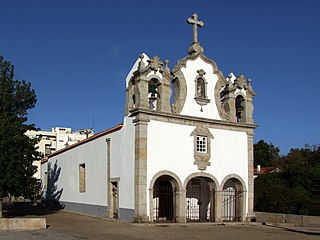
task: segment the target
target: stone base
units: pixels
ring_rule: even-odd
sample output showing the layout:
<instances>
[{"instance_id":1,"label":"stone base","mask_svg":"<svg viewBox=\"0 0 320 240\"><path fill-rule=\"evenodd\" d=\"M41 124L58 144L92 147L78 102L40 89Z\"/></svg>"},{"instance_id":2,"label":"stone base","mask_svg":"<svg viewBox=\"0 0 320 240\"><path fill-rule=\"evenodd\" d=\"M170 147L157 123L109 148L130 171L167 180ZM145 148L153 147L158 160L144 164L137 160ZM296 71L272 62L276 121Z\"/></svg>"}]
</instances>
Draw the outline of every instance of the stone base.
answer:
<instances>
[{"instance_id":1,"label":"stone base","mask_svg":"<svg viewBox=\"0 0 320 240\"><path fill-rule=\"evenodd\" d=\"M141 216L137 216L137 215L133 217L132 221L136 223L148 223L149 221L149 217L145 215Z\"/></svg>"},{"instance_id":2,"label":"stone base","mask_svg":"<svg viewBox=\"0 0 320 240\"><path fill-rule=\"evenodd\" d=\"M0 230L27 230L42 229L46 229L46 219L44 218L1 218L0 221Z\"/></svg>"},{"instance_id":3,"label":"stone base","mask_svg":"<svg viewBox=\"0 0 320 240\"><path fill-rule=\"evenodd\" d=\"M248 213L246 218L245 221L248 222L256 222L256 217L254 213Z\"/></svg>"}]
</instances>

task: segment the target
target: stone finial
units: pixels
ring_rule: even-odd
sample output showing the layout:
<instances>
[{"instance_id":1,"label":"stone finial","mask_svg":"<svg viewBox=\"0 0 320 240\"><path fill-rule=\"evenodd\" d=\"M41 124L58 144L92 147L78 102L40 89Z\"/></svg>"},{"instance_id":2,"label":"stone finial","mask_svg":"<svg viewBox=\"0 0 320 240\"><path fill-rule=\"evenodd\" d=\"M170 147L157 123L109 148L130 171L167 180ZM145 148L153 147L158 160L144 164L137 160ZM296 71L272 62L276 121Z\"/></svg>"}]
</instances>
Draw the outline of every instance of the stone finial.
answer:
<instances>
[{"instance_id":1,"label":"stone finial","mask_svg":"<svg viewBox=\"0 0 320 240\"><path fill-rule=\"evenodd\" d=\"M169 60L167 59L163 62L165 62L165 68L167 68L168 70L169 66L168 68Z\"/></svg>"},{"instance_id":2,"label":"stone finial","mask_svg":"<svg viewBox=\"0 0 320 240\"><path fill-rule=\"evenodd\" d=\"M159 68L160 70L163 65L162 60L161 62L160 58L156 55L154 56L149 60L148 61L149 64L148 65L150 69L154 71L155 74L158 70Z\"/></svg>"},{"instance_id":3,"label":"stone finial","mask_svg":"<svg viewBox=\"0 0 320 240\"><path fill-rule=\"evenodd\" d=\"M246 87L246 80L243 74L242 73L235 79L234 83L238 88L242 89Z\"/></svg>"},{"instance_id":4,"label":"stone finial","mask_svg":"<svg viewBox=\"0 0 320 240\"><path fill-rule=\"evenodd\" d=\"M197 29L198 25L200 27L204 26L204 22L203 21L199 21L198 18L198 16L195 12L190 19L189 17L187 20L187 21L188 24L192 24L193 26L193 43L197 43L198 41L198 34Z\"/></svg>"},{"instance_id":5,"label":"stone finial","mask_svg":"<svg viewBox=\"0 0 320 240\"><path fill-rule=\"evenodd\" d=\"M140 61L138 65L138 69L141 70L145 67L145 64L143 60L144 56L144 54L141 54L139 55Z\"/></svg>"}]
</instances>

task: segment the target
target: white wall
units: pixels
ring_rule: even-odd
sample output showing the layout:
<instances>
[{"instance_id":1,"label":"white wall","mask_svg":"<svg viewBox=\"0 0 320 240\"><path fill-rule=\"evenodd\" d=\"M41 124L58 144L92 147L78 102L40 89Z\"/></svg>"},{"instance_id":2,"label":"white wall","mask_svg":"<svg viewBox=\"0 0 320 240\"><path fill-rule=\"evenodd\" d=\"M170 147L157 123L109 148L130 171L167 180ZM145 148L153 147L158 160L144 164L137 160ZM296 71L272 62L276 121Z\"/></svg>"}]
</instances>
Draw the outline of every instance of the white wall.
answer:
<instances>
[{"instance_id":1,"label":"white wall","mask_svg":"<svg viewBox=\"0 0 320 240\"><path fill-rule=\"evenodd\" d=\"M106 153L106 145L105 138L102 137L64 152L49 159L50 168L47 172L54 168L54 164L57 163L59 169L61 169L58 180L56 183L58 191L62 190L60 201L73 202L97 205L106 205ZM79 165L85 163L86 181L86 191L82 193L79 192Z\"/></svg>"},{"instance_id":2,"label":"white wall","mask_svg":"<svg viewBox=\"0 0 320 240\"><path fill-rule=\"evenodd\" d=\"M151 120L148 124L148 171L147 175L148 189L150 186L150 182L155 174L163 170L171 171L177 175L183 184L186 179L190 174L200 172L194 162L194 137L190 135L196 127L169 123L165 123ZM211 174L218 180L219 185L226 176L230 174L238 174L244 181L247 185L248 179L248 171L247 134L243 132L215 129L209 129L215 139L211 139L211 157L210 161L211 165L204 172Z\"/></svg>"},{"instance_id":3,"label":"white wall","mask_svg":"<svg viewBox=\"0 0 320 240\"><path fill-rule=\"evenodd\" d=\"M124 127L116 134L112 137L111 144L111 178L120 178L119 187L119 208L125 208L134 209L134 152L135 148L134 143L135 142L134 135L134 126L131 118L124 118Z\"/></svg>"},{"instance_id":4,"label":"white wall","mask_svg":"<svg viewBox=\"0 0 320 240\"><path fill-rule=\"evenodd\" d=\"M134 190L133 186L134 182L134 128L131 119L125 118L125 124L121 130L105 135L81 145L77 146L50 158L48 163L53 170L55 162L61 170L56 186L58 191L62 189L62 193L60 201L80 203L96 205L107 206L107 146L106 139L111 138L111 178L120 178L119 187L119 208L129 208L133 209ZM86 179L86 192L80 193L79 188L79 165L85 163Z\"/></svg>"}]
</instances>

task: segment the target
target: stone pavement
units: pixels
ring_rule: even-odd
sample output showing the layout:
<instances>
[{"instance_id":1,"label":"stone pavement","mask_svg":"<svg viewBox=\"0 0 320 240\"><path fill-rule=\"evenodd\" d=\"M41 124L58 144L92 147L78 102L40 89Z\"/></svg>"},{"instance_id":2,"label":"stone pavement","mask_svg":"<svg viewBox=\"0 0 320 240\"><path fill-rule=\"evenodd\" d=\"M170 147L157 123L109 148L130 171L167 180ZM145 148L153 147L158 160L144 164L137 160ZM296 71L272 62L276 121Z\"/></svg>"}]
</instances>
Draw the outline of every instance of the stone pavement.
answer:
<instances>
[{"instance_id":1,"label":"stone pavement","mask_svg":"<svg viewBox=\"0 0 320 240\"><path fill-rule=\"evenodd\" d=\"M320 233L320 229L302 228L289 228L269 226L258 224L233 223L229 224L217 224L211 223L201 224L136 224L117 221L112 221L101 218L86 216L62 211L43 212L43 216L47 219L48 228L44 230L26 231L6 231L0 230L0 239L9 240L44 240L42 239L51 240L68 240L91 239L97 240L102 239L122 240L126 239L162 239L167 240L190 239L195 240L206 239L222 239L239 240L243 239L250 240L294 240L307 239L305 240L319 239ZM23 217L40 216L39 211L35 214L28 214Z\"/></svg>"}]
</instances>

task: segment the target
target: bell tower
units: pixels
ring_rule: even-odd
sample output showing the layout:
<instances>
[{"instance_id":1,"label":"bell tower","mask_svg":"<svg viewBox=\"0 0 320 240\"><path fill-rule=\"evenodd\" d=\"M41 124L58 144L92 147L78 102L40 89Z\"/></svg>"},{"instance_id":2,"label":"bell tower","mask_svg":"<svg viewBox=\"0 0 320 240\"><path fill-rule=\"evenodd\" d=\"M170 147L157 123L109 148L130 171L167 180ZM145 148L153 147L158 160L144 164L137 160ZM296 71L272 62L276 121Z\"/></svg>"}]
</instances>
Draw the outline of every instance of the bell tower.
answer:
<instances>
[{"instance_id":1,"label":"bell tower","mask_svg":"<svg viewBox=\"0 0 320 240\"><path fill-rule=\"evenodd\" d=\"M253 213L253 139L255 126L253 118L253 98L256 94L251 85L251 79L246 79L242 73L236 77L232 72L226 79L215 61L207 57L199 41L198 30L204 26L204 22L198 19L198 14L193 14L186 22L192 25L192 42L187 51L188 55L179 60L170 71L168 60L163 61L156 55L150 58L144 53L140 55L126 79L126 95L125 118L133 122L134 132L134 196L135 212L134 221L143 222L152 220L153 213L151 208L154 198L153 185L148 185L149 177L164 171L185 177L191 174L196 175L200 178L203 174L220 180L212 184L212 197L215 193L216 200L211 199L216 209L222 209L222 195L223 187L218 184L224 178L241 179L242 189L246 189L242 199L242 217L251 217ZM180 210L176 212L178 219L185 219L185 189L181 188L177 194L179 203ZM222 220L221 211L217 210L214 218L218 221ZM182 144L186 148L182 150L176 144ZM147 194L149 190L149 199Z\"/></svg>"},{"instance_id":2,"label":"bell tower","mask_svg":"<svg viewBox=\"0 0 320 240\"><path fill-rule=\"evenodd\" d=\"M165 62L165 66L158 56L153 56L150 60L145 54L141 54L137 62L137 69L133 72L133 76L129 80L127 84L126 93L126 107L125 112L126 116L136 109L153 110L151 111L167 112L167 113L171 112L170 100L172 92L170 86L170 82L173 77L170 72L168 65L169 61L167 59Z\"/></svg>"}]
</instances>

